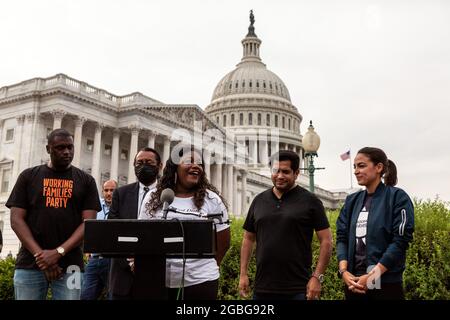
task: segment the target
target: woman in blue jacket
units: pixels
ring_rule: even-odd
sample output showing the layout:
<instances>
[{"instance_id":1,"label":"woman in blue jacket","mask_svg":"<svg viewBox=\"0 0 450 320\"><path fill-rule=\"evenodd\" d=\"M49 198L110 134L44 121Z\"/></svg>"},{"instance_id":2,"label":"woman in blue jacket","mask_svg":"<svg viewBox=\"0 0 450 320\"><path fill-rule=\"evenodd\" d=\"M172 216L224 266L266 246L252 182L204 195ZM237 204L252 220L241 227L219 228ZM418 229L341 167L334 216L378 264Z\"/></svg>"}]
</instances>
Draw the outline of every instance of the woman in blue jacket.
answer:
<instances>
[{"instance_id":1,"label":"woman in blue jacket","mask_svg":"<svg viewBox=\"0 0 450 320\"><path fill-rule=\"evenodd\" d=\"M402 275L405 269L406 252L414 230L414 210L412 202L406 192L393 186L397 184L397 171L395 165L380 148L366 147L358 151L354 161L354 173L359 185L365 186L365 190L352 194L348 196L337 220L337 256L339 263L339 276L343 278L346 299L350 300L357 299L365 300L380 299L404 299L402 280Z\"/></svg>"}]
</instances>

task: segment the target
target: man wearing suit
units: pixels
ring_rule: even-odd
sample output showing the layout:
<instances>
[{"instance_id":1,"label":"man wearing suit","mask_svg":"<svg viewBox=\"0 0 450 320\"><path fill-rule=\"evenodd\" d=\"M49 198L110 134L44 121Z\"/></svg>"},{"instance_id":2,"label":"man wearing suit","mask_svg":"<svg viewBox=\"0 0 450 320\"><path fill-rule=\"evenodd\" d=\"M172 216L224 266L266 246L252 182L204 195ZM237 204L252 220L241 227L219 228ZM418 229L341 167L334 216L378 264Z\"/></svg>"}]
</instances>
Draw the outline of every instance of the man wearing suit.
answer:
<instances>
[{"instance_id":1,"label":"man wearing suit","mask_svg":"<svg viewBox=\"0 0 450 320\"><path fill-rule=\"evenodd\" d=\"M148 192L156 187L157 177L162 165L160 156L156 150L147 147L140 150L135 157L134 162L135 172L138 182L133 183L120 187L114 191L108 219L137 219L143 199ZM109 278L110 298L113 300L127 300L132 299L133 273L127 259L123 258L113 258L111 262L110 276Z\"/></svg>"}]
</instances>

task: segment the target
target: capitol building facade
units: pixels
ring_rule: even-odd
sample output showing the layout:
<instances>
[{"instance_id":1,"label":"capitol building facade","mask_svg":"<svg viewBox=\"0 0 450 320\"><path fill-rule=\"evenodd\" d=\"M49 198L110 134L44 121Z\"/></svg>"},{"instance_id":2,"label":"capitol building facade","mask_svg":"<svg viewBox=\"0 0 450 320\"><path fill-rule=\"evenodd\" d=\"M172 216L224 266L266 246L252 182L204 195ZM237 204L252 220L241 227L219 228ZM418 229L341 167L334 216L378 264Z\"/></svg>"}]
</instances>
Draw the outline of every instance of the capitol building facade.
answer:
<instances>
[{"instance_id":1,"label":"capitol building facade","mask_svg":"<svg viewBox=\"0 0 450 320\"><path fill-rule=\"evenodd\" d=\"M2 257L11 252L15 256L21 244L10 227L10 213L5 204L18 176L24 169L45 163L50 159L45 148L47 134L57 128L64 128L73 134L75 150L73 164L94 176L100 192L102 183L109 179L115 179L121 186L135 181L133 159L138 150L146 146L154 148L160 153L164 162L169 158L171 151L181 141L186 141L187 137L201 137L205 151L205 171L209 179L224 196L228 203L230 213L236 216L244 216L254 196L272 186L267 162L270 155L281 149L289 149L299 154L302 167L304 156L301 131L302 116L290 100L288 88L276 74L268 70L260 57L261 40L256 36L252 21L247 36L242 40L243 57L234 70L223 77L215 88L210 104L203 110L198 105L182 104L167 104L138 92L119 96L63 74L45 78L35 78L0 88L0 226L4 243ZM327 208L336 208L347 194L343 192L331 192L316 186L315 192ZM307 175L300 174L298 183L307 189L308 181Z\"/></svg>"}]
</instances>

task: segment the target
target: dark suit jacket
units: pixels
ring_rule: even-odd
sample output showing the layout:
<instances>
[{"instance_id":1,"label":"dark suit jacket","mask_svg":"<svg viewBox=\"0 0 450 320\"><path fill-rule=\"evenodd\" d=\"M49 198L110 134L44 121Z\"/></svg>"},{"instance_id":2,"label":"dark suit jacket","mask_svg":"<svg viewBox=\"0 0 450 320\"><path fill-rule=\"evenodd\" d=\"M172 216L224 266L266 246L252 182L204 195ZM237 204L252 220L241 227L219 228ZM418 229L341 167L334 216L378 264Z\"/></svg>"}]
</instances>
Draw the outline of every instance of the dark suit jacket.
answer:
<instances>
[{"instance_id":1,"label":"dark suit jacket","mask_svg":"<svg viewBox=\"0 0 450 320\"><path fill-rule=\"evenodd\" d=\"M116 189L113 194L112 201L108 216L108 219L138 219L138 204L139 182L134 182L136 183L129 184ZM131 291L134 277L125 258L113 258L111 261L111 266L109 280L109 290L113 295L126 297L131 295Z\"/></svg>"}]
</instances>

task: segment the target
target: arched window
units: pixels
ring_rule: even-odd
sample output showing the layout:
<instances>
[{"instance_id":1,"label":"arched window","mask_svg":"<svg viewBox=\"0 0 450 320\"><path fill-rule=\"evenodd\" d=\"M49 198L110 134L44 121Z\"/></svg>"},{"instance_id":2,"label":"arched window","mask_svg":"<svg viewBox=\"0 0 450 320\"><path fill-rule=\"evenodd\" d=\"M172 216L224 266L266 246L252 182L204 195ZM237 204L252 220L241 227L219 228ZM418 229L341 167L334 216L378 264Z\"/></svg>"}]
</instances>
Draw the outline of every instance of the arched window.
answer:
<instances>
[{"instance_id":1,"label":"arched window","mask_svg":"<svg viewBox=\"0 0 450 320\"><path fill-rule=\"evenodd\" d=\"M266 125L269 126L270 126L270 114L267 114L266 117Z\"/></svg>"},{"instance_id":2,"label":"arched window","mask_svg":"<svg viewBox=\"0 0 450 320\"><path fill-rule=\"evenodd\" d=\"M288 129L291 130L291 120L289 117L288 122Z\"/></svg>"},{"instance_id":3,"label":"arched window","mask_svg":"<svg viewBox=\"0 0 450 320\"><path fill-rule=\"evenodd\" d=\"M235 116L233 113L231 116L231 126L234 126L235 124Z\"/></svg>"},{"instance_id":4,"label":"arched window","mask_svg":"<svg viewBox=\"0 0 450 320\"><path fill-rule=\"evenodd\" d=\"M227 126L227 116L225 115L223 115L223 126Z\"/></svg>"},{"instance_id":5,"label":"arched window","mask_svg":"<svg viewBox=\"0 0 450 320\"><path fill-rule=\"evenodd\" d=\"M278 125L278 115L275 115L275 127L278 127L279 123Z\"/></svg>"},{"instance_id":6,"label":"arched window","mask_svg":"<svg viewBox=\"0 0 450 320\"><path fill-rule=\"evenodd\" d=\"M284 130L285 126L285 118L283 115L282 120L282 127Z\"/></svg>"},{"instance_id":7,"label":"arched window","mask_svg":"<svg viewBox=\"0 0 450 320\"><path fill-rule=\"evenodd\" d=\"M258 119L257 117L258 126L261 126L262 124L262 117L261 113L258 113L258 117L257 115Z\"/></svg>"},{"instance_id":8,"label":"arched window","mask_svg":"<svg viewBox=\"0 0 450 320\"><path fill-rule=\"evenodd\" d=\"M249 113L248 118L248 124L251 125L252 125L253 120L252 122L253 119L252 118L252 113Z\"/></svg>"},{"instance_id":9,"label":"arched window","mask_svg":"<svg viewBox=\"0 0 450 320\"><path fill-rule=\"evenodd\" d=\"M239 120L239 125L242 126L243 124L243 113L240 113Z\"/></svg>"}]
</instances>

